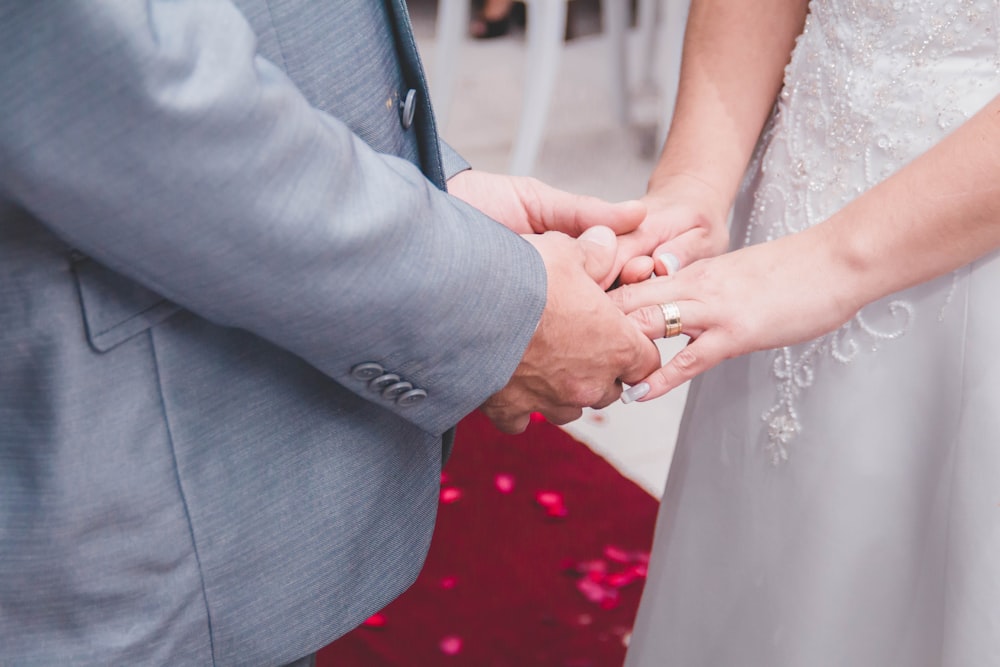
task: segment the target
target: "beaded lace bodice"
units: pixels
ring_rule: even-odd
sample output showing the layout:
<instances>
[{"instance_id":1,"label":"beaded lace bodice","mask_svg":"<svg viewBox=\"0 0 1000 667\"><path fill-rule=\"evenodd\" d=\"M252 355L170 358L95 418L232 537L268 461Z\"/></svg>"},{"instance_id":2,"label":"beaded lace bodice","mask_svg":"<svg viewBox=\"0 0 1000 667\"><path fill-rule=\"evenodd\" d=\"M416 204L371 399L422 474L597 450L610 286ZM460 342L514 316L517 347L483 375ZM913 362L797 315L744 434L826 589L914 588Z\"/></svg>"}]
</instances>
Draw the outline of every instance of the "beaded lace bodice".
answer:
<instances>
[{"instance_id":1,"label":"beaded lace bodice","mask_svg":"<svg viewBox=\"0 0 1000 667\"><path fill-rule=\"evenodd\" d=\"M785 74L785 83L773 118L762 140L750 172L761 172L743 242L758 243L801 230L818 223L923 152L1000 93L1000 0L814 0ZM815 382L822 358L848 364L864 350L905 335L916 315L914 303L903 294L869 305L838 330L807 344L777 350L772 367L778 393L774 404L764 412L769 453L776 464L788 458L788 446L803 427L795 405ZM947 298L937 307L943 317Z\"/></svg>"}]
</instances>

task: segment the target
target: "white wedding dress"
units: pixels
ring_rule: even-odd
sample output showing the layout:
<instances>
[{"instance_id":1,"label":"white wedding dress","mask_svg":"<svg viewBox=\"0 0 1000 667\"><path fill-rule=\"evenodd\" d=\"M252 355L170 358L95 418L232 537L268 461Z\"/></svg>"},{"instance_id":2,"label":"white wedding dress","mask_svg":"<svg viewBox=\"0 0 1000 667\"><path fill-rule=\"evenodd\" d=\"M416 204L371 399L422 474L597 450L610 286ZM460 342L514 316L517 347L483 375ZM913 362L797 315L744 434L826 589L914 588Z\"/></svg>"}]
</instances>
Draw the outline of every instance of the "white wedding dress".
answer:
<instances>
[{"instance_id":1,"label":"white wedding dress","mask_svg":"<svg viewBox=\"0 0 1000 667\"><path fill-rule=\"evenodd\" d=\"M732 359L693 382L659 516L650 571L625 664L630 667L1000 667L1000 254L995 252L961 270L870 305L839 330L809 344ZM798 39L777 108L759 147L734 214L733 237L736 245L762 242L816 224L937 142L1000 92L1000 7L997 0L819 0L812 2L803 35Z\"/></svg>"}]
</instances>

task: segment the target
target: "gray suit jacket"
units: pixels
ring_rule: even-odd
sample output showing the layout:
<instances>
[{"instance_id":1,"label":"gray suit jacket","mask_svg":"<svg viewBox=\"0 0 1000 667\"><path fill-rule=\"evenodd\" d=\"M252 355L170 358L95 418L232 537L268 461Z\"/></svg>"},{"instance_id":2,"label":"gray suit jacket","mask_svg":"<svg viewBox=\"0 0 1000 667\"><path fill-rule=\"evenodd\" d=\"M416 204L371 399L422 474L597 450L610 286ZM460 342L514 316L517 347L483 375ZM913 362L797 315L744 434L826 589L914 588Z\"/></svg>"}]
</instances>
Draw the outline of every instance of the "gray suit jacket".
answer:
<instances>
[{"instance_id":1,"label":"gray suit jacket","mask_svg":"<svg viewBox=\"0 0 1000 667\"><path fill-rule=\"evenodd\" d=\"M0 665L275 665L315 651L382 607L412 582L422 564L435 517L444 433L508 380L537 324L547 290L541 258L521 238L443 192L445 174L461 166L439 143L403 0L262 0L222 1L22 0L0 5L0 630ZM407 383L385 392L370 387L372 374Z\"/></svg>"}]
</instances>

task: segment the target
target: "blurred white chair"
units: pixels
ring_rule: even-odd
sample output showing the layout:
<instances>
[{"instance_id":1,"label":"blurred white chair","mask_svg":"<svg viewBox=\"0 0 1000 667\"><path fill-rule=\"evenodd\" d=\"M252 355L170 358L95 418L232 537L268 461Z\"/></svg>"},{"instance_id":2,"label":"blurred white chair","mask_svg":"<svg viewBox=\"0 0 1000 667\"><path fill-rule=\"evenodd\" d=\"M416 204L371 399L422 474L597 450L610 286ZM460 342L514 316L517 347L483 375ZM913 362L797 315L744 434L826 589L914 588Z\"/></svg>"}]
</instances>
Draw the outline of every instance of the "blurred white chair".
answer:
<instances>
[{"instance_id":1,"label":"blurred white chair","mask_svg":"<svg viewBox=\"0 0 1000 667\"><path fill-rule=\"evenodd\" d=\"M525 175L531 173L543 139L546 119L558 71L564 40L569 0L518 0L526 5L526 49L522 108L518 130L513 145L508 170L510 174ZM439 0L437 12L435 61L433 66L432 91L439 128L446 128L454 92L460 48L466 40L470 16L470 0ZM607 32L610 52L609 63L615 115L623 125L628 120L628 98L625 44L628 0L602 0L603 29Z\"/></svg>"},{"instance_id":2,"label":"blurred white chair","mask_svg":"<svg viewBox=\"0 0 1000 667\"><path fill-rule=\"evenodd\" d=\"M515 175L530 175L540 149L563 48L569 0L518 0L527 6L525 72L520 120L510 157L508 172ZM654 54L660 54L656 67L661 73L661 121L658 125L658 140L665 136L676 90L681 47L688 0L638 0L638 17L640 45L640 80L652 80ZM436 50L432 73L432 91L439 130L446 128L457 78L460 48L467 39L471 0L438 0L436 29ZM629 83L626 40L629 12L629 0L601 0L602 21L609 48L609 85L615 118L623 125L629 121Z\"/></svg>"}]
</instances>

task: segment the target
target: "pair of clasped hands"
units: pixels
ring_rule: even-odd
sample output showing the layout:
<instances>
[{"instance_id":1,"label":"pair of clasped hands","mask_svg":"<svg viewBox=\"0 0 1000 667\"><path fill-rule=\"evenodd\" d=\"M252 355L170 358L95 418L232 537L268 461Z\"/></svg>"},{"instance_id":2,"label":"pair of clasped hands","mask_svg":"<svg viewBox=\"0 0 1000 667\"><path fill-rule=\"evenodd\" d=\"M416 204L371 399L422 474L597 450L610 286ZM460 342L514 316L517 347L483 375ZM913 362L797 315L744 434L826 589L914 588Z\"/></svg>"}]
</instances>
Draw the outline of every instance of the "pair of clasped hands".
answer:
<instances>
[{"instance_id":1,"label":"pair of clasped hands","mask_svg":"<svg viewBox=\"0 0 1000 667\"><path fill-rule=\"evenodd\" d=\"M663 189L640 200L614 203L561 191L530 178L510 177L468 169L449 180L448 191L521 235L539 251L548 274L547 302L534 335L509 383L480 408L501 431L515 433L525 430L532 412L540 412L550 421L561 425L579 417L584 407L603 408L621 397L624 401L658 398L729 355L698 342L706 333L706 322L700 320L695 301L680 298L692 293L683 286L686 267L697 260L722 254L728 246L727 206L720 206L704 185L679 178L674 193ZM676 301L681 311L682 332L692 338L685 349L664 365L654 340L665 336L665 318L659 304Z\"/></svg>"}]
</instances>

